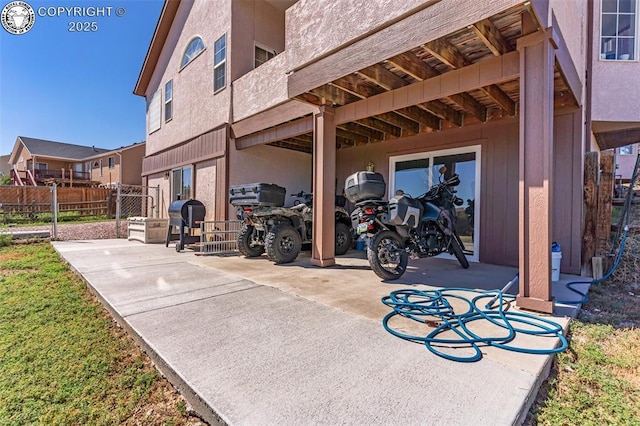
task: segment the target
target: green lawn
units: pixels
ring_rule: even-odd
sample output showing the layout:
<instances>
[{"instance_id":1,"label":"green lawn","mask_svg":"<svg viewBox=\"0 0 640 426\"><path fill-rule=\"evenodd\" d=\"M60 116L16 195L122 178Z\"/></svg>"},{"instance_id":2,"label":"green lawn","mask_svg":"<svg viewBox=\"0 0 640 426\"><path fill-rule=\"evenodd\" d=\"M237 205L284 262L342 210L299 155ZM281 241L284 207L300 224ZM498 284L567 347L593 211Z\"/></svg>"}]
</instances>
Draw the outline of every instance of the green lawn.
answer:
<instances>
[{"instance_id":1,"label":"green lawn","mask_svg":"<svg viewBox=\"0 0 640 426\"><path fill-rule=\"evenodd\" d=\"M588 303L584 305L577 319L571 322L569 334L570 349L558 355L553 373L541 391L529 419L531 424L554 425L640 425L640 274L637 269L640 256L640 237L629 238L623 261L611 280L591 287Z\"/></svg>"},{"instance_id":2,"label":"green lawn","mask_svg":"<svg viewBox=\"0 0 640 426\"><path fill-rule=\"evenodd\" d=\"M50 424L186 424L191 420L185 414L185 404L174 390L152 366L149 359L113 321L102 307L90 294L81 280L69 270L49 244L41 243L26 245L10 245L0 249L0 425Z\"/></svg>"}]
</instances>

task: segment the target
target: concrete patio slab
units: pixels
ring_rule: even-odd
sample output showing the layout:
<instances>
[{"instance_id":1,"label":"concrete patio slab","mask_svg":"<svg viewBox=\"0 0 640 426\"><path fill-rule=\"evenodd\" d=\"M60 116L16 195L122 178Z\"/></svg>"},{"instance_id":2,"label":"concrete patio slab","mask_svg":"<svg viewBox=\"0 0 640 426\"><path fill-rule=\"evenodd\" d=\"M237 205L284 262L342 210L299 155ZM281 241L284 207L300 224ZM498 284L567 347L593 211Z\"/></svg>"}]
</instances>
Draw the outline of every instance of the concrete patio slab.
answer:
<instances>
[{"instance_id":1,"label":"concrete patio slab","mask_svg":"<svg viewBox=\"0 0 640 426\"><path fill-rule=\"evenodd\" d=\"M516 269L474 264L465 272L454 260L432 259L410 262L412 269L401 282L383 283L370 271L362 253L354 251L338 259L335 268L312 268L306 254L290 265L275 265L264 258L195 256L193 250L177 253L170 247L118 240L53 242L53 246L79 272L115 317L127 328L154 359L162 372L177 386L207 421L231 424L408 424L507 425L520 423L550 365L551 356L514 353L492 347L482 347L483 360L473 363L458 363L434 356L424 346L396 338L384 330L380 321L390 311L379 299L399 288L433 289L446 287L499 288L512 278ZM514 344L535 348L554 347L558 340L518 336ZM561 315L551 318L565 327L569 319ZM493 332L491 326L478 324L478 332ZM568 314L575 313L575 307L566 307ZM430 328L417 325L426 334Z\"/></svg>"}]
</instances>

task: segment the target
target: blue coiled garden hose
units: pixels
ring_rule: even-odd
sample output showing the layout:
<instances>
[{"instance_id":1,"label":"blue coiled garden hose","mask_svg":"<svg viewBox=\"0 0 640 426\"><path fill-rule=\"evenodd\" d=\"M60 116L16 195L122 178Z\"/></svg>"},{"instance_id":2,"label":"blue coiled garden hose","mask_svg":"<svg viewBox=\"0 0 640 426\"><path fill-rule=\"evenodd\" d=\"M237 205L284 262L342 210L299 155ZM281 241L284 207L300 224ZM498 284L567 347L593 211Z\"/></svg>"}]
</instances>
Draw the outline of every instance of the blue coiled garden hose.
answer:
<instances>
[{"instance_id":1,"label":"blue coiled garden hose","mask_svg":"<svg viewBox=\"0 0 640 426\"><path fill-rule=\"evenodd\" d=\"M514 300L516 296L503 293L519 279L517 273L503 290L480 290L461 288L453 288L445 290L419 290L411 289L397 290L382 298L382 302L394 310L383 318L383 326L389 333L406 340L423 343L430 352L449 360L463 362L478 362L482 357L480 346L491 346L516 352L532 354L552 354L564 351L568 346L562 327L556 322L528 313L505 311L504 306ZM611 276L620 263L629 228L627 224L624 229L619 250L612 268L601 278L588 281L575 281L567 283L567 288L581 296L580 301L555 301L564 304L582 304L588 301L586 294L572 287L578 284L596 284L604 281ZM397 315L404 318L434 327L432 331L425 336L408 334L390 326L389 321ZM559 344L549 349L539 349L527 348L510 344L516 337L518 333L535 336L558 339ZM504 330L504 334L493 336L481 336L469 329L469 324L483 319ZM438 348L460 349L465 348L473 350L470 356L459 356L448 353ZM466 308L465 312L456 313L450 302L450 298L462 301ZM454 293L477 293L478 295L470 299ZM446 332L453 333L456 337L439 337ZM491 299L482 306L481 301L487 298ZM497 300L497 308L491 308ZM513 323L521 325L517 327Z\"/></svg>"},{"instance_id":2,"label":"blue coiled garden hose","mask_svg":"<svg viewBox=\"0 0 640 426\"><path fill-rule=\"evenodd\" d=\"M614 263L608 272L601 278L588 281L573 281L566 284L567 288L581 297L581 299L576 301L568 301L556 300L556 303L581 305L587 303L589 299L586 293L574 288L575 285L584 284L592 285L603 282L609 278L616 270L621 260L629 228L627 224L622 235L620 246Z\"/></svg>"},{"instance_id":3,"label":"blue coiled garden hose","mask_svg":"<svg viewBox=\"0 0 640 426\"><path fill-rule=\"evenodd\" d=\"M383 318L383 327L393 335L410 341L424 343L428 350L437 355L449 360L461 362L473 362L482 359L481 346L492 346L516 352L536 354L549 354L561 352L567 348L567 341L562 332L562 327L553 321L526 313L504 311L503 306L516 298L512 295L506 295L500 290L491 290L487 291L461 288L454 288L445 290L433 290L425 291L409 289L395 291L382 298L382 302L394 310ZM521 347L509 344L516 338L518 333L558 339L561 344L550 349L535 349ZM412 335L402 332L390 326L389 321L398 314L407 319L435 327L427 336ZM505 331L499 335L482 337L471 330L469 324L481 320L485 320ZM499 303L497 309L479 309L481 300L498 296ZM472 354L468 356L460 356L445 352L439 348L459 349L463 348L472 349ZM456 313L450 303L450 298L462 301L468 307L464 313ZM472 300L455 293L461 292L478 293ZM457 337L441 337L444 332L453 332ZM513 323L518 323L522 325L517 327Z\"/></svg>"}]
</instances>

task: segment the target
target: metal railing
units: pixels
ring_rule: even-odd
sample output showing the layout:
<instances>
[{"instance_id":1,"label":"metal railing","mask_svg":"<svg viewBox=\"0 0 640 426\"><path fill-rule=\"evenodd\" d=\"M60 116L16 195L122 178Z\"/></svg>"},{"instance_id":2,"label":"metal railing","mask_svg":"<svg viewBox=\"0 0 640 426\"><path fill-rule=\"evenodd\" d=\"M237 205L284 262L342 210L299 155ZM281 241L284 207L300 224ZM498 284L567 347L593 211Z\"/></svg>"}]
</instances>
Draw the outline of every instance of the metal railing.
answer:
<instances>
[{"instance_id":1,"label":"metal railing","mask_svg":"<svg viewBox=\"0 0 640 426\"><path fill-rule=\"evenodd\" d=\"M234 254L238 252L237 241L242 222L238 220L233 220L229 221L204 221L200 222L200 255L209 255Z\"/></svg>"}]
</instances>

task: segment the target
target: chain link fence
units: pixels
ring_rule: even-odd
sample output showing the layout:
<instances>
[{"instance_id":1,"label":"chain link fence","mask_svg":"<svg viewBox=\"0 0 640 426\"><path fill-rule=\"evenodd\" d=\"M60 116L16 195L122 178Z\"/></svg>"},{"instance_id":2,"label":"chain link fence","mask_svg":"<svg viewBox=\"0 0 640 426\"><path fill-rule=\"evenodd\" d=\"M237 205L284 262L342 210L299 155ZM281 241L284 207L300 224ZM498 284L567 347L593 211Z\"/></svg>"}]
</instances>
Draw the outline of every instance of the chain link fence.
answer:
<instances>
[{"instance_id":1,"label":"chain link fence","mask_svg":"<svg viewBox=\"0 0 640 426\"><path fill-rule=\"evenodd\" d=\"M127 238L127 232L126 225L128 217L137 217L160 218L160 213L159 208L160 190L159 186L152 187L148 186L130 185L119 184L116 186L115 209L115 218L116 234L117 238Z\"/></svg>"}]
</instances>

